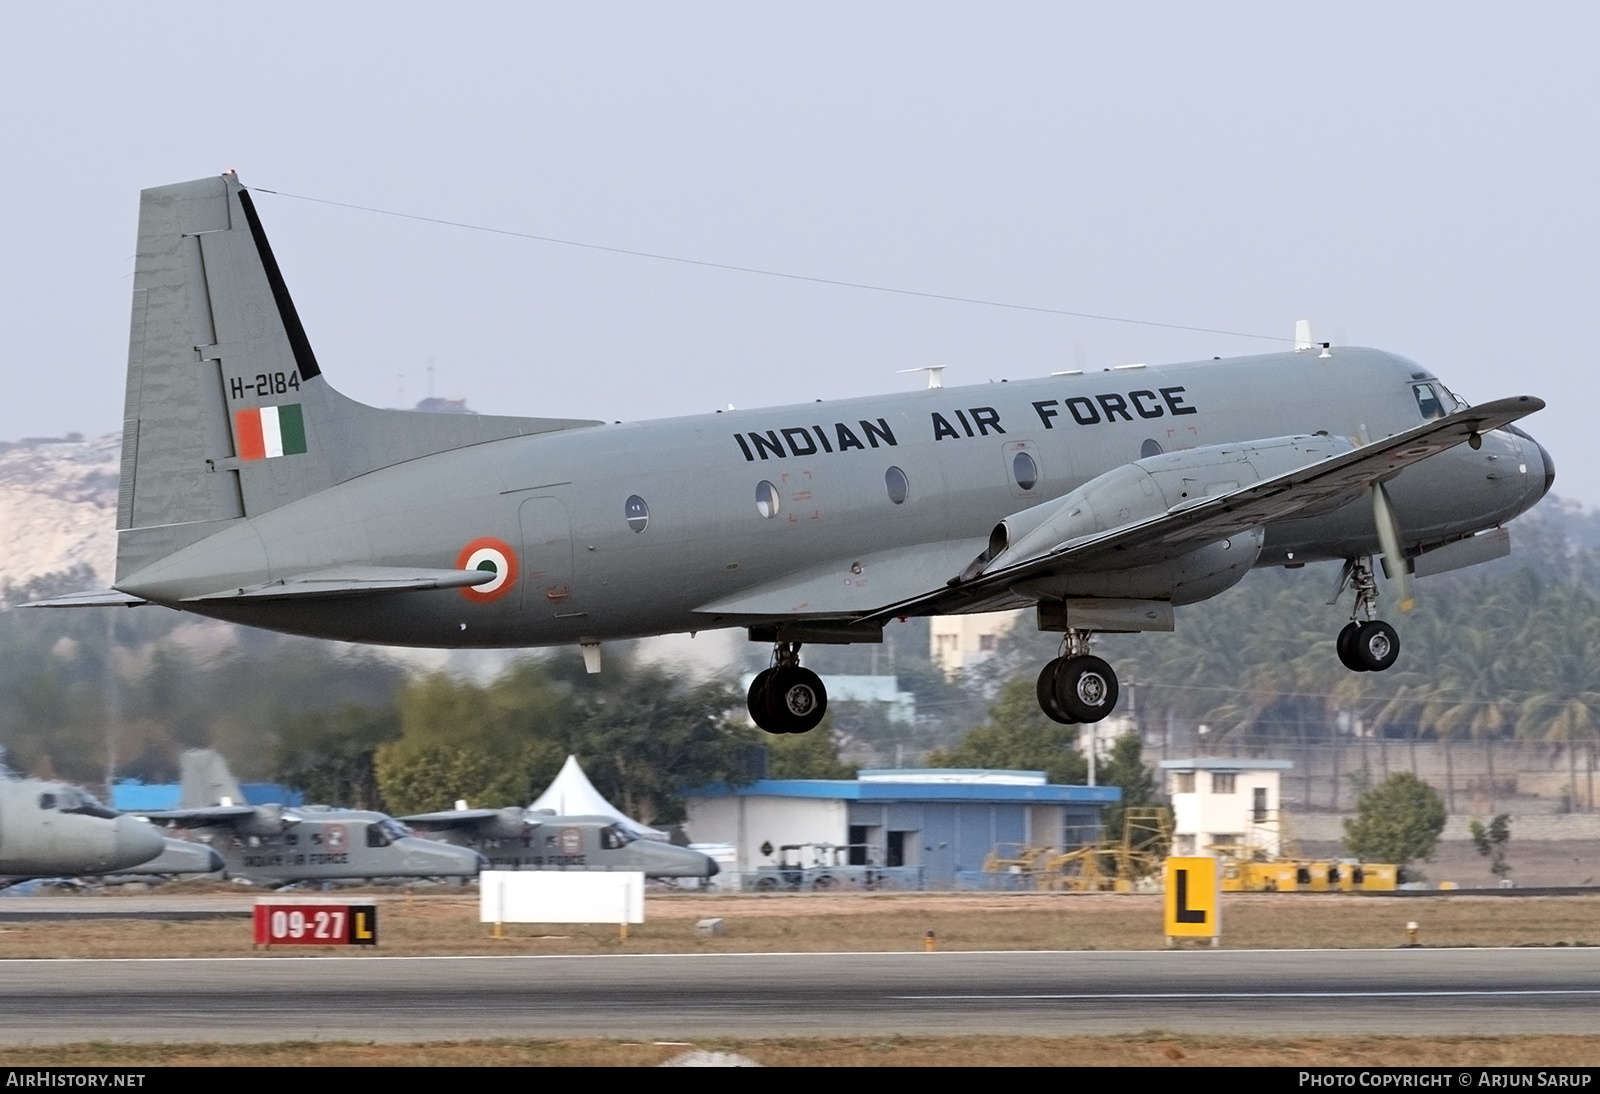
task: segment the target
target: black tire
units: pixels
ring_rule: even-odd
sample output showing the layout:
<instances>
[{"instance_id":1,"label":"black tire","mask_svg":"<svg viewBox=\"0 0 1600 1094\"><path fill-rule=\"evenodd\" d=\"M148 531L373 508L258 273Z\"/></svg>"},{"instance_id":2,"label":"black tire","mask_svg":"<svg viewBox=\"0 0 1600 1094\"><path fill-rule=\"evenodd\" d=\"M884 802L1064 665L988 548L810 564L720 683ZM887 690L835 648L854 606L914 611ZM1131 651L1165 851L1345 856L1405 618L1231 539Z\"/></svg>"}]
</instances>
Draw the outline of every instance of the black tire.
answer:
<instances>
[{"instance_id":1,"label":"black tire","mask_svg":"<svg viewBox=\"0 0 1600 1094\"><path fill-rule=\"evenodd\" d=\"M1036 695L1039 706L1045 715L1053 721L1062 724L1076 724L1076 720L1067 715L1058 705L1055 696L1055 676L1063 662L1063 658L1056 658L1046 663L1039 675L1036 687Z\"/></svg>"},{"instance_id":2,"label":"black tire","mask_svg":"<svg viewBox=\"0 0 1600 1094\"><path fill-rule=\"evenodd\" d=\"M1346 668L1356 672L1369 671L1366 665L1362 664L1356 655L1355 648L1356 637L1362 625L1353 620L1341 630L1336 641L1336 649L1339 660Z\"/></svg>"},{"instance_id":3,"label":"black tire","mask_svg":"<svg viewBox=\"0 0 1600 1094\"><path fill-rule=\"evenodd\" d=\"M781 733L785 731L774 727L775 721L770 711L770 683L777 672L776 668L769 667L756 675L749 688L747 698L747 706L752 719L758 727L769 733Z\"/></svg>"},{"instance_id":4,"label":"black tire","mask_svg":"<svg viewBox=\"0 0 1600 1094\"><path fill-rule=\"evenodd\" d=\"M1119 690L1116 675L1108 663L1097 657L1086 655L1066 660L1057 671L1054 684L1055 700L1060 709L1080 723L1096 723L1112 713L1118 698Z\"/></svg>"},{"instance_id":5,"label":"black tire","mask_svg":"<svg viewBox=\"0 0 1600 1094\"><path fill-rule=\"evenodd\" d=\"M1400 645L1397 632L1390 624L1381 620L1374 620L1361 625L1352 644L1355 658L1370 671L1384 671L1393 665L1398 657Z\"/></svg>"},{"instance_id":6,"label":"black tire","mask_svg":"<svg viewBox=\"0 0 1600 1094\"><path fill-rule=\"evenodd\" d=\"M767 711L771 720L771 732L784 733L805 733L816 727L826 713L827 699L825 687L816 673L802 667L784 667L778 669L767 685Z\"/></svg>"}]
</instances>

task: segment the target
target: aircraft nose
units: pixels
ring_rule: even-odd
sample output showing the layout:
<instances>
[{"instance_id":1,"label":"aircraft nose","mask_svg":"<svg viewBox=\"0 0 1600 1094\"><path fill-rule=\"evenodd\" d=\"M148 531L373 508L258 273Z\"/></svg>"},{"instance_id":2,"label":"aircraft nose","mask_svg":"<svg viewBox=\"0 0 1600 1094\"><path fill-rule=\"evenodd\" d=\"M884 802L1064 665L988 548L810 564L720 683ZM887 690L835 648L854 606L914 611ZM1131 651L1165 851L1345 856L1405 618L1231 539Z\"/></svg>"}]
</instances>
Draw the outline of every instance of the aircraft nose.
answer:
<instances>
[{"instance_id":1,"label":"aircraft nose","mask_svg":"<svg viewBox=\"0 0 1600 1094\"><path fill-rule=\"evenodd\" d=\"M1541 497L1549 492L1555 479L1555 470L1553 460L1549 452L1540 442L1534 441L1534 445L1537 449L1543 465L1543 477L1544 483Z\"/></svg>"},{"instance_id":2,"label":"aircraft nose","mask_svg":"<svg viewBox=\"0 0 1600 1094\"><path fill-rule=\"evenodd\" d=\"M412 837L407 840L406 856L406 869L408 873L425 876L475 877L480 871L488 866L488 860L482 855L471 849L426 839Z\"/></svg>"},{"instance_id":3,"label":"aircraft nose","mask_svg":"<svg viewBox=\"0 0 1600 1094\"><path fill-rule=\"evenodd\" d=\"M164 838L157 826L145 821L129 816L118 816L115 821L115 835L114 839L115 855L119 866L134 866L153 859L163 851L165 845Z\"/></svg>"}]
</instances>

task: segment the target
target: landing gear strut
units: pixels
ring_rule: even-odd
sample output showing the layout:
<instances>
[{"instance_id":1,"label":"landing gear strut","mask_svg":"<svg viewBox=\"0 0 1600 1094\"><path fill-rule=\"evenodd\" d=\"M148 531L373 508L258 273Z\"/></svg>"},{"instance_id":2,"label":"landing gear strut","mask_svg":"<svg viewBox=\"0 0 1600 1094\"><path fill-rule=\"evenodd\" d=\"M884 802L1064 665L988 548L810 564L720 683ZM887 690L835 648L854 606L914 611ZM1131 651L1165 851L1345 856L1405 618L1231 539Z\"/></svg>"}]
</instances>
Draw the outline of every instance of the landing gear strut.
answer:
<instances>
[{"instance_id":1,"label":"landing gear strut","mask_svg":"<svg viewBox=\"0 0 1600 1094\"><path fill-rule=\"evenodd\" d=\"M751 717L761 729L774 734L805 733L816 727L826 713L827 699L825 687L817 674L799 665L800 643L779 641L775 646L773 665L757 675L751 684L748 694L748 707Z\"/></svg>"},{"instance_id":2,"label":"landing gear strut","mask_svg":"<svg viewBox=\"0 0 1600 1094\"><path fill-rule=\"evenodd\" d=\"M1363 556L1347 561L1334 601L1342 592L1347 583L1353 588L1355 599L1350 621L1339 633L1336 643L1337 654L1342 664L1350 670L1359 672L1387 670L1397 660L1400 646L1398 634L1389 623L1376 618L1378 591L1370 557Z\"/></svg>"},{"instance_id":3,"label":"landing gear strut","mask_svg":"<svg viewBox=\"0 0 1600 1094\"><path fill-rule=\"evenodd\" d=\"M1090 633L1068 629L1064 637L1062 655L1046 663L1038 678L1036 692L1039 704L1046 716L1061 724L1093 723L1102 720L1114 709L1119 693L1116 675L1108 663L1088 653Z\"/></svg>"}]
</instances>

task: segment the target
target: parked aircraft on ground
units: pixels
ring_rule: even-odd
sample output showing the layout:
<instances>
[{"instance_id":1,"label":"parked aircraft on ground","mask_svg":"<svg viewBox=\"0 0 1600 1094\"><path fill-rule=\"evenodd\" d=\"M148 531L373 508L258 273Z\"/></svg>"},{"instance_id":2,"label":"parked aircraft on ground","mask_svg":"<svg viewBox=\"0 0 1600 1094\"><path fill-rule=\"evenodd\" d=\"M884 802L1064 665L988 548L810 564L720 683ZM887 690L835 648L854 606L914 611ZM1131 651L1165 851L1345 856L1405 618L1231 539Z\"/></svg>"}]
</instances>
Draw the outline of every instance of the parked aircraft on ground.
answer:
<instances>
[{"instance_id":1,"label":"parked aircraft on ground","mask_svg":"<svg viewBox=\"0 0 1600 1094\"><path fill-rule=\"evenodd\" d=\"M166 873L179 871L145 869L147 864L182 865L199 872L220 868L221 862L207 849L165 838L159 829L137 817L118 814L81 789L60 782L18 777L0 769L0 887L29 878L71 877L119 873Z\"/></svg>"},{"instance_id":2,"label":"parked aircraft on ground","mask_svg":"<svg viewBox=\"0 0 1600 1094\"><path fill-rule=\"evenodd\" d=\"M181 796L178 808L144 813L150 820L186 830L221 854L228 876L270 883L405 877L475 877L485 860L475 851L413 836L391 817L378 812L317 806L249 805L221 756L212 750L188 750L181 756Z\"/></svg>"},{"instance_id":3,"label":"parked aircraft on ground","mask_svg":"<svg viewBox=\"0 0 1600 1094\"><path fill-rule=\"evenodd\" d=\"M718 874L718 863L700 852L655 839L639 839L610 816L562 816L515 806L502 809L467 809L464 803L454 810L400 817L400 822L417 829L438 832L446 841L481 852L489 861L491 869L552 869L641 871L650 878L708 878Z\"/></svg>"},{"instance_id":4,"label":"parked aircraft on ground","mask_svg":"<svg viewBox=\"0 0 1600 1094\"><path fill-rule=\"evenodd\" d=\"M1555 473L1549 453L1511 424L1545 405L1529 395L1467 406L1430 369L1380 350L1306 345L1294 352L1166 366L1129 365L1029 380L639 423L412 413L365 407L336 392L321 372L251 198L233 174L143 191L135 272L114 591L55 599L50 605L153 603L258 627L348 641L433 647L517 647L577 643L598 672L601 640L737 626L774 648L772 665L749 688L753 719L771 732L805 732L821 720L827 699L820 679L799 663L802 643L877 642L891 619L1036 606L1039 627L1063 633L1062 652L1039 674L1039 704L1056 721L1097 721L1113 711L1119 690L1112 667L1089 652L1094 633L1173 629L1173 607L1205 601L1258 567L1343 559L1354 606L1336 648L1354 671L1388 669L1399 653L1398 634L1377 615L1379 588L1371 558L1380 552L1406 608L1411 577L1478 563L1509 551L1504 525L1546 494Z\"/></svg>"}]
</instances>

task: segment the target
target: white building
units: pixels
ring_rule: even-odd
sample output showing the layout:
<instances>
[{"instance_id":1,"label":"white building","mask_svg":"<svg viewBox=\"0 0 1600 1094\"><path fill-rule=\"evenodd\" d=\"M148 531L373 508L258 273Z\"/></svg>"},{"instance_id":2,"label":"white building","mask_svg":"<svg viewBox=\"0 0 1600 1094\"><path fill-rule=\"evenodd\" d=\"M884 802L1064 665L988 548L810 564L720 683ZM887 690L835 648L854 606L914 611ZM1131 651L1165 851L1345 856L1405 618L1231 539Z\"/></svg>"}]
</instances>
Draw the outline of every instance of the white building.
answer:
<instances>
[{"instance_id":1,"label":"white building","mask_svg":"<svg viewBox=\"0 0 1600 1094\"><path fill-rule=\"evenodd\" d=\"M1284 832L1280 791L1280 774L1293 768L1290 760L1224 758L1171 759L1159 763L1173 807L1175 856L1261 855L1272 859L1281 855Z\"/></svg>"},{"instance_id":2,"label":"white building","mask_svg":"<svg viewBox=\"0 0 1600 1094\"><path fill-rule=\"evenodd\" d=\"M988 658L997 650L1000 639L1010 632L1021 612L1003 612L933 617L930 622L930 660L949 676L963 668Z\"/></svg>"}]
</instances>

